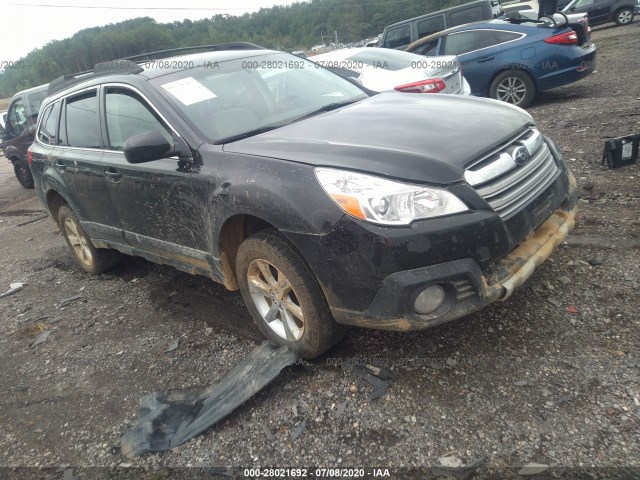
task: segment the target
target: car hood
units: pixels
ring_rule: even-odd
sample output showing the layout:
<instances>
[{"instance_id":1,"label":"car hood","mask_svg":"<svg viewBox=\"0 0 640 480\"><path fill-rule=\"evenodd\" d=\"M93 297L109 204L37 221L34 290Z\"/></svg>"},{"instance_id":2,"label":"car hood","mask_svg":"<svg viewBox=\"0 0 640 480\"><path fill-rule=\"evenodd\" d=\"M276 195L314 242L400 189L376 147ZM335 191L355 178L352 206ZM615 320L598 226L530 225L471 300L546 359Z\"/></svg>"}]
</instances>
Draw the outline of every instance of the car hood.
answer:
<instances>
[{"instance_id":1,"label":"car hood","mask_svg":"<svg viewBox=\"0 0 640 480\"><path fill-rule=\"evenodd\" d=\"M523 110L505 103L486 99L426 94L383 93L337 110L312 117L266 133L224 145L224 151L286 160L318 166L334 167L362 171L402 179L443 184L458 182L463 179L464 167L481 155L506 142L533 122L532 117Z\"/></svg>"}]
</instances>

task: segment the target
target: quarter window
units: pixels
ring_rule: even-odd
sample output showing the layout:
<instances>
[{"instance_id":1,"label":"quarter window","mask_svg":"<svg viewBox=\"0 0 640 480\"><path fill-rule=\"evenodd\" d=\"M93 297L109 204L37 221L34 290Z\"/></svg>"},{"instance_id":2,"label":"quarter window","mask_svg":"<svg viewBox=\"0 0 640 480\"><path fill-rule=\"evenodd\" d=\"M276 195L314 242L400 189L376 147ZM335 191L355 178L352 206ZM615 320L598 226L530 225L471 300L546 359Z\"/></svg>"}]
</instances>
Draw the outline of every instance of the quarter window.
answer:
<instances>
[{"instance_id":1,"label":"quarter window","mask_svg":"<svg viewBox=\"0 0 640 480\"><path fill-rule=\"evenodd\" d=\"M56 137L58 122L60 111L60 102L58 102L53 105L48 107L46 111L43 114L43 121L37 136L41 142L52 145L56 144Z\"/></svg>"},{"instance_id":2,"label":"quarter window","mask_svg":"<svg viewBox=\"0 0 640 480\"><path fill-rule=\"evenodd\" d=\"M173 142L171 133L162 123L155 112L136 94L128 89L120 88L108 88L106 92L106 121L110 148L114 150L123 150L123 146L126 140L133 136L152 131L160 132L169 143Z\"/></svg>"},{"instance_id":3,"label":"quarter window","mask_svg":"<svg viewBox=\"0 0 640 480\"><path fill-rule=\"evenodd\" d=\"M98 104L96 90L67 99L65 107L65 124L66 140L61 136L61 143L72 147L93 148L101 148L100 133L98 117Z\"/></svg>"}]
</instances>

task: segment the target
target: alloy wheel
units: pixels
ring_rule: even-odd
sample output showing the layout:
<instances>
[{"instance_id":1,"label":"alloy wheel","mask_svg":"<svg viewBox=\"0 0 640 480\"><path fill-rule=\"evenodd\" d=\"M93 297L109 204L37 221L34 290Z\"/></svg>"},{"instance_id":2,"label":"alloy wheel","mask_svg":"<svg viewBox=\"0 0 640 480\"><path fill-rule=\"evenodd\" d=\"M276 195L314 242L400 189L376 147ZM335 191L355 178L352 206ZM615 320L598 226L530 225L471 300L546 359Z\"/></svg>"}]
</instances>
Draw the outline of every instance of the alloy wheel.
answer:
<instances>
[{"instance_id":1,"label":"alloy wheel","mask_svg":"<svg viewBox=\"0 0 640 480\"><path fill-rule=\"evenodd\" d=\"M627 24L631 22L633 18L633 13L629 10L622 10L618 15L618 22L621 24Z\"/></svg>"},{"instance_id":2,"label":"alloy wheel","mask_svg":"<svg viewBox=\"0 0 640 480\"><path fill-rule=\"evenodd\" d=\"M277 335L288 341L296 341L301 339L304 333L304 315L297 296L290 282L280 270L266 260L256 259L249 264L247 275L249 289L253 302L264 321Z\"/></svg>"},{"instance_id":3,"label":"alloy wheel","mask_svg":"<svg viewBox=\"0 0 640 480\"><path fill-rule=\"evenodd\" d=\"M496 95L497 99L506 102L517 105L523 101L527 93L527 87L523 81L516 77L507 77L497 86Z\"/></svg>"},{"instance_id":4,"label":"alloy wheel","mask_svg":"<svg viewBox=\"0 0 640 480\"><path fill-rule=\"evenodd\" d=\"M79 230L78 225L70 218L65 218L64 224L65 232L70 244L79 260L85 265L89 266L93 265L93 257L85 237Z\"/></svg>"}]
</instances>

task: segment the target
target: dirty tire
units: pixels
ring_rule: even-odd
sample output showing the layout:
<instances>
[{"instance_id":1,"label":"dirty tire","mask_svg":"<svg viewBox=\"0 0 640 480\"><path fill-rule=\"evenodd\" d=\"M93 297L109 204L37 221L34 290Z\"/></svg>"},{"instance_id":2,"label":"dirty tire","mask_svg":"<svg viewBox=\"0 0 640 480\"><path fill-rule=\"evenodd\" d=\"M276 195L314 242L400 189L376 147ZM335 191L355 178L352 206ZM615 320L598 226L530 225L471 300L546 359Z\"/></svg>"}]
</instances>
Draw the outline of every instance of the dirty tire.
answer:
<instances>
[{"instance_id":1,"label":"dirty tire","mask_svg":"<svg viewBox=\"0 0 640 480\"><path fill-rule=\"evenodd\" d=\"M499 74L493 81L490 88L490 97L499 100L524 108L529 105L535 96L536 90L535 84L529 74L520 70L508 70Z\"/></svg>"},{"instance_id":2,"label":"dirty tire","mask_svg":"<svg viewBox=\"0 0 640 480\"><path fill-rule=\"evenodd\" d=\"M24 188L29 189L34 189L34 180L29 166L26 160L17 159L13 161L14 172L19 182Z\"/></svg>"},{"instance_id":3,"label":"dirty tire","mask_svg":"<svg viewBox=\"0 0 640 480\"><path fill-rule=\"evenodd\" d=\"M634 15L633 9L626 7L620 9L615 13L614 18L615 23L620 26L627 25L633 21Z\"/></svg>"},{"instance_id":4,"label":"dirty tire","mask_svg":"<svg viewBox=\"0 0 640 480\"><path fill-rule=\"evenodd\" d=\"M62 234L74 257L79 266L88 273L95 274L99 274L113 268L119 264L121 260L121 254L115 250L107 249L98 249L94 247L85 231L82 228L75 214L68 205L64 205L59 209L58 216L58 221Z\"/></svg>"},{"instance_id":5,"label":"dirty tire","mask_svg":"<svg viewBox=\"0 0 640 480\"><path fill-rule=\"evenodd\" d=\"M325 352L342 338L345 328L335 322L317 280L300 255L282 235L272 230L265 230L257 233L243 242L239 247L236 259L236 274L245 303L262 333L273 345L287 346L303 358L312 359Z\"/></svg>"}]
</instances>

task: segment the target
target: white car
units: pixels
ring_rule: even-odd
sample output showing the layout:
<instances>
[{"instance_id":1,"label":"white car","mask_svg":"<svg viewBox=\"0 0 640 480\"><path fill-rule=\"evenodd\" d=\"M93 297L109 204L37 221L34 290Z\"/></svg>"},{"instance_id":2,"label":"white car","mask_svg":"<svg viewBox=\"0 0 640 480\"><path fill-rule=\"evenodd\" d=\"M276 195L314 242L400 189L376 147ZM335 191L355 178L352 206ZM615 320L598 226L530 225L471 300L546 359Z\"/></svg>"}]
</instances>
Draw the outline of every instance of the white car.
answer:
<instances>
[{"instance_id":1,"label":"white car","mask_svg":"<svg viewBox=\"0 0 640 480\"><path fill-rule=\"evenodd\" d=\"M428 57L392 49L364 47L336 50L327 53L311 56L310 60L345 77L354 79L367 89L378 92L393 90L410 93L435 93L469 95L471 91L469 85L463 75L461 66L456 56Z\"/></svg>"}]
</instances>

